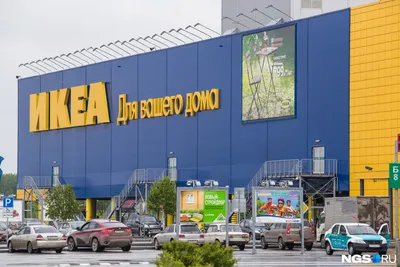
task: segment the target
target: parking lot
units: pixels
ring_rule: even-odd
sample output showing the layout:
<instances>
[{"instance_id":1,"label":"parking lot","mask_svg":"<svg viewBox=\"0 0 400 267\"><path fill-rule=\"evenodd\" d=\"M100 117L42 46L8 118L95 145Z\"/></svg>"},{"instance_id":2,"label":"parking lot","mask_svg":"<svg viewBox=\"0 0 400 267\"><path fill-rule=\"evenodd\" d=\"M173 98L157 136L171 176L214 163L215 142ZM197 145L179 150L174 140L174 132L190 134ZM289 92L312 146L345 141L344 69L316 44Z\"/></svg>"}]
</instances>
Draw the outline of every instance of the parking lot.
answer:
<instances>
[{"instance_id":1,"label":"parking lot","mask_svg":"<svg viewBox=\"0 0 400 267\"><path fill-rule=\"evenodd\" d=\"M7 252L6 244L1 244L0 247L1 266L98 266L123 265L138 265L155 266L154 261L159 253L162 252L147 247L134 244L130 252L125 253L119 250L109 250L99 253L93 253L90 249L80 250L76 252L70 252L66 250L61 254L56 254L53 252L43 252L40 254L29 254L25 252L20 252L11 254ZM296 248L292 251L286 250L282 251L276 248L269 248L265 250L258 248L255 255L252 254L251 246L247 246L243 252L235 248L235 256L238 260L237 266L245 266L249 267L262 266L278 266L282 267L297 266L357 266L357 264L346 265L341 263L341 255L344 253L337 253L328 257L323 249L317 248L310 251L305 251L304 255L300 255L300 249ZM392 249L389 254L393 253ZM382 264L378 266L386 266Z\"/></svg>"}]
</instances>

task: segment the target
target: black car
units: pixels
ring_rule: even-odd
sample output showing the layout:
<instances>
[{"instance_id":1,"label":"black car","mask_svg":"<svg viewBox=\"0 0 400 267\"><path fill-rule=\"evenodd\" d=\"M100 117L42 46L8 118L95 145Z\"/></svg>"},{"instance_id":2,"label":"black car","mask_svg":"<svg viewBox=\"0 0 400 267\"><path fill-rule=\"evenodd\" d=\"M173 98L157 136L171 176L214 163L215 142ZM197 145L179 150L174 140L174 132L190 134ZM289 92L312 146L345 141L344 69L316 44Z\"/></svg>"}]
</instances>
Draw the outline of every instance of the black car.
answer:
<instances>
[{"instance_id":1,"label":"black car","mask_svg":"<svg viewBox=\"0 0 400 267\"><path fill-rule=\"evenodd\" d=\"M152 237L153 236L161 232L162 230L162 226L159 220L157 220L154 216L150 215L131 214L127 220L125 222L126 225L130 227L132 231L132 235L141 236L141 237L146 236Z\"/></svg>"},{"instance_id":2,"label":"black car","mask_svg":"<svg viewBox=\"0 0 400 267\"><path fill-rule=\"evenodd\" d=\"M247 219L243 219L240 224L240 226L243 232L245 232L249 234L249 238L250 242L251 242L253 238L252 235L253 228L252 225L253 224L252 220ZM255 236L256 240L260 240L261 236L261 233L267 228L266 224L262 223L256 223L255 226Z\"/></svg>"}]
</instances>

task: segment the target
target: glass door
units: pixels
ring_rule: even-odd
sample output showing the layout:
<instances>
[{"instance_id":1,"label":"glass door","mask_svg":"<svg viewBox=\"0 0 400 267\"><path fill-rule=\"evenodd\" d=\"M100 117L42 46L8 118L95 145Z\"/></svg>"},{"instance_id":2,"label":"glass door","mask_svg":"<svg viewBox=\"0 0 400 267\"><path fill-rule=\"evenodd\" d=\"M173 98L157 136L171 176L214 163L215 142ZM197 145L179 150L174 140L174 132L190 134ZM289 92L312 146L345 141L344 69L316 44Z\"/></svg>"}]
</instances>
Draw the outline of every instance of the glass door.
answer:
<instances>
[{"instance_id":1,"label":"glass door","mask_svg":"<svg viewBox=\"0 0 400 267\"><path fill-rule=\"evenodd\" d=\"M318 147L313 147L313 174L324 174L325 168L324 164L325 162L325 148L322 146Z\"/></svg>"},{"instance_id":2,"label":"glass door","mask_svg":"<svg viewBox=\"0 0 400 267\"><path fill-rule=\"evenodd\" d=\"M177 161L176 157L172 157L168 158L168 176L170 177L171 181L177 181Z\"/></svg>"}]
</instances>

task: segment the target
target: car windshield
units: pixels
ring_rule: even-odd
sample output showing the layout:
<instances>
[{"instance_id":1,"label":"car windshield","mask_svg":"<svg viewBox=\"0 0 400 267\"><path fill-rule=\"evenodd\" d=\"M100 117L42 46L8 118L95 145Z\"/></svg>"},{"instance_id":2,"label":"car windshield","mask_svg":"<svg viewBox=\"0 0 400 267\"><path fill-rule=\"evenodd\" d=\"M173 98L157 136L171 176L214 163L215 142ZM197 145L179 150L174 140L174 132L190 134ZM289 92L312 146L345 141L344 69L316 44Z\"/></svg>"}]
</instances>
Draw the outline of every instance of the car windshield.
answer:
<instances>
[{"instance_id":1,"label":"car windshield","mask_svg":"<svg viewBox=\"0 0 400 267\"><path fill-rule=\"evenodd\" d=\"M242 232L241 228L239 227L241 226L235 225L229 225L228 227L228 231L231 232ZM226 231L226 226L224 225L222 226L221 227L221 231Z\"/></svg>"},{"instance_id":2,"label":"car windshield","mask_svg":"<svg viewBox=\"0 0 400 267\"><path fill-rule=\"evenodd\" d=\"M36 233L40 234L51 233L59 233L59 231L53 227L33 227L33 228L35 232Z\"/></svg>"},{"instance_id":3,"label":"car windshield","mask_svg":"<svg viewBox=\"0 0 400 267\"><path fill-rule=\"evenodd\" d=\"M7 229L7 225L5 223L1 222L0 223L0 230L4 231L5 230Z\"/></svg>"},{"instance_id":4,"label":"car windshield","mask_svg":"<svg viewBox=\"0 0 400 267\"><path fill-rule=\"evenodd\" d=\"M141 216L140 219L141 222L156 222L156 218L152 216Z\"/></svg>"},{"instance_id":5,"label":"car windshield","mask_svg":"<svg viewBox=\"0 0 400 267\"><path fill-rule=\"evenodd\" d=\"M72 222L70 223L71 227L71 229L76 229L78 227L82 227L83 223L84 224L86 223L82 221L83 222Z\"/></svg>"},{"instance_id":6,"label":"car windshield","mask_svg":"<svg viewBox=\"0 0 400 267\"><path fill-rule=\"evenodd\" d=\"M264 228L267 226L263 223L255 223L255 228ZM251 227L253 225L251 221L250 223Z\"/></svg>"},{"instance_id":7,"label":"car windshield","mask_svg":"<svg viewBox=\"0 0 400 267\"><path fill-rule=\"evenodd\" d=\"M184 233L201 233L201 232L196 225L181 225L181 232Z\"/></svg>"},{"instance_id":8,"label":"car windshield","mask_svg":"<svg viewBox=\"0 0 400 267\"><path fill-rule=\"evenodd\" d=\"M351 225L346 227L350 235L376 235L376 233L371 227L362 225Z\"/></svg>"}]
</instances>

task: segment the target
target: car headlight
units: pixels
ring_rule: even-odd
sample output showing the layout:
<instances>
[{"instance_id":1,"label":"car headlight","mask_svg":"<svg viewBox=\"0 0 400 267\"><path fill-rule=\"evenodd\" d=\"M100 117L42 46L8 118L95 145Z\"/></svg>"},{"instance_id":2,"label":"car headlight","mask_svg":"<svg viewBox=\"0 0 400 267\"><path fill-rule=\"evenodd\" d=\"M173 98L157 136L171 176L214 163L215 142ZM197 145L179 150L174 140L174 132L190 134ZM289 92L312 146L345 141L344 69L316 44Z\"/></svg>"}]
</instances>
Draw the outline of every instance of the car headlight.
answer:
<instances>
[{"instance_id":1,"label":"car headlight","mask_svg":"<svg viewBox=\"0 0 400 267\"><path fill-rule=\"evenodd\" d=\"M384 237L382 240L382 244L387 244L387 241Z\"/></svg>"},{"instance_id":2,"label":"car headlight","mask_svg":"<svg viewBox=\"0 0 400 267\"><path fill-rule=\"evenodd\" d=\"M358 239L354 239L353 242L356 243L362 244L366 244L364 240L357 238Z\"/></svg>"},{"instance_id":3,"label":"car headlight","mask_svg":"<svg viewBox=\"0 0 400 267\"><path fill-rule=\"evenodd\" d=\"M149 226L145 224L144 226L145 228L149 228Z\"/></svg>"}]
</instances>

